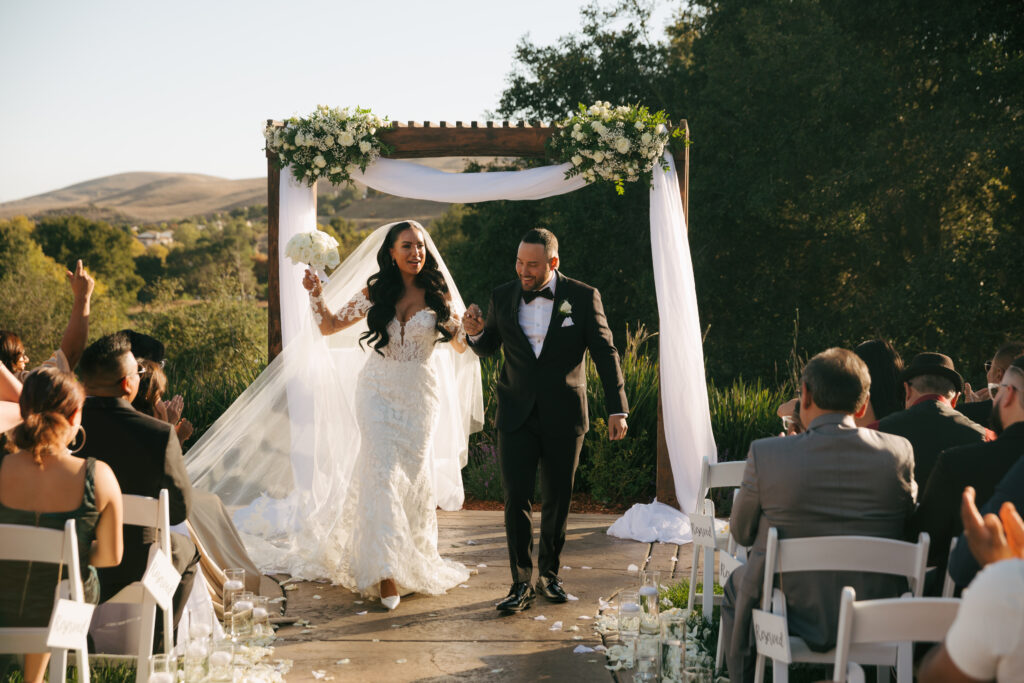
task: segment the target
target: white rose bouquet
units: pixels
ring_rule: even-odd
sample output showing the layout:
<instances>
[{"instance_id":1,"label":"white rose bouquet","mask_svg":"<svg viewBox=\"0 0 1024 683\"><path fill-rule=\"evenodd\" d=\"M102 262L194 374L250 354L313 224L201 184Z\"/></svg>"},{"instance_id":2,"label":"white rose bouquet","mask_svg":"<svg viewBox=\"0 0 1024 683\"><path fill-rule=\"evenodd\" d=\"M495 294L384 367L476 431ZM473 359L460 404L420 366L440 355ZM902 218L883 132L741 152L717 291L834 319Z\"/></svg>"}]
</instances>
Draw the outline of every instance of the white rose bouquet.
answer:
<instances>
[{"instance_id":1,"label":"white rose bouquet","mask_svg":"<svg viewBox=\"0 0 1024 683\"><path fill-rule=\"evenodd\" d=\"M336 269L340 263L340 257L338 251L338 243L335 238L319 230L296 234L288 241L285 247L285 256L297 264L306 264L315 270L321 270L326 271Z\"/></svg>"},{"instance_id":2,"label":"white rose bouquet","mask_svg":"<svg viewBox=\"0 0 1024 683\"><path fill-rule=\"evenodd\" d=\"M614 182L618 193L624 195L626 182L645 180L650 187L654 165L659 162L664 170L668 170L667 164L661 159L665 146L672 137L684 136L681 130L669 131L667 115L662 110L651 114L648 109L639 105L614 107L608 102L599 102L589 107L580 103L577 115L558 122L559 129L549 142L552 154L560 161L570 163L571 167L566 173L566 177L581 175L587 183L603 180Z\"/></svg>"},{"instance_id":3,"label":"white rose bouquet","mask_svg":"<svg viewBox=\"0 0 1024 683\"><path fill-rule=\"evenodd\" d=\"M364 170L380 156L391 150L377 136L378 130L388 125L388 121L377 116L368 109L331 108L320 104L309 117L288 119L283 126L267 126L264 132L267 149L276 155L280 167L291 165L294 177L312 186L319 178L328 178L334 185L351 181L351 174L357 170Z\"/></svg>"}]
</instances>

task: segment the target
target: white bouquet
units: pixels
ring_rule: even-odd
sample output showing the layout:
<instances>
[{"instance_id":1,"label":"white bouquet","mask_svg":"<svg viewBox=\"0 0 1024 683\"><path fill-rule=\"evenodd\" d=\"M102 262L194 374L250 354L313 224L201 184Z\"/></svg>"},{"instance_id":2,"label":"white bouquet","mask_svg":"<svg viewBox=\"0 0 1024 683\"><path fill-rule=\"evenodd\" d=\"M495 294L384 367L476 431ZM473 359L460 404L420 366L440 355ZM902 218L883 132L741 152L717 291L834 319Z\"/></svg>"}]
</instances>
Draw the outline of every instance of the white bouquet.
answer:
<instances>
[{"instance_id":1,"label":"white bouquet","mask_svg":"<svg viewBox=\"0 0 1024 683\"><path fill-rule=\"evenodd\" d=\"M307 264L315 270L332 270L340 266L340 257L338 251L338 243L335 238L326 233L318 230L295 234L285 245L285 256L297 264Z\"/></svg>"}]
</instances>

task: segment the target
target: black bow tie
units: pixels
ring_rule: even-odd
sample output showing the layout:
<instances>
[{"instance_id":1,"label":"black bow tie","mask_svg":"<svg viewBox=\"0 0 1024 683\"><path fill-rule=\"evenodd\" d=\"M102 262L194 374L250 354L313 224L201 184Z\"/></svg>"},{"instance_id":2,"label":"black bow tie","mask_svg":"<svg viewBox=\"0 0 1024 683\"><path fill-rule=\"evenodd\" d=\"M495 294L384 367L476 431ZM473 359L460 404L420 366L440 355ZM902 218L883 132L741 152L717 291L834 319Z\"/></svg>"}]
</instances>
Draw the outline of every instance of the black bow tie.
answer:
<instances>
[{"instance_id":1,"label":"black bow tie","mask_svg":"<svg viewBox=\"0 0 1024 683\"><path fill-rule=\"evenodd\" d=\"M554 293L548 287L537 291L522 291L522 297L525 303L529 304L535 299L539 297L548 299L553 301L554 297Z\"/></svg>"}]
</instances>

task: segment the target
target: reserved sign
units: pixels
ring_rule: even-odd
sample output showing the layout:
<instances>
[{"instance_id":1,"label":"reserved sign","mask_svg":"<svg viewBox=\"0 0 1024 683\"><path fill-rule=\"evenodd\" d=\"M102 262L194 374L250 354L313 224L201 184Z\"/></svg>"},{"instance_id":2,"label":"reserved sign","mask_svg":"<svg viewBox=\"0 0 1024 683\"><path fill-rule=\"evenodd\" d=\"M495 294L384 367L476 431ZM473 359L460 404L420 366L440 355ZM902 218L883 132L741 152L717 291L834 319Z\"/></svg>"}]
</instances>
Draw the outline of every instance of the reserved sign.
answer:
<instances>
[{"instance_id":1,"label":"reserved sign","mask_svg":"<svg viewBox=\"0 0 1024 683\"><path fill-rule=\"evenodd\" d=\"M716 548L715 521L713 517L697 514L691 514L689 518L694 543L701 546L705 547Z\"/></svg>"},{"instance_id":2,"label":"reserved sign","mask_svg":"<svg viewBox=\"0 0 1024 683\"><path fill-rule=\"evenodd\" d=\"M788 625L784 617L759 610L753 609L753 623L756 647L758 653L788 664L792 662L792 657L789 639Z\"/></svg>"},{"instance_id":3,"label":"reserved sign","mask_svg":"<svg viewBox=\"0 0 1024 683\"><path fill-rule=\"evenodd\" d=\"M177 572L168 556L154 544L151 548L149 562L142 580L143 587L149 592L160 607L166 610L171 608L172 598L180 582L181 575Z\"/></svg>"},{"instance_id":4,"label":"reserved sign","mask_svg":"<svg viewBox=\"0 0 1024 683\"><path fill-rule=\"evenodd\" d=\"M723 550L719 555L719 585L724 587L730 575L739 567L744 563Z\"/></svg>"},{"instance_id":5,"label":"reserved sign","mask_svg":"<svg viewBox=\"0 0 1024 683\"><path fill-rule=\"evenodd\" d=\"M81 649L87 647L87 637L95 606L91 604L64 599L59 599L52 612L46 644L48 648L67 649Z\"/></svg>"}]
</instances>

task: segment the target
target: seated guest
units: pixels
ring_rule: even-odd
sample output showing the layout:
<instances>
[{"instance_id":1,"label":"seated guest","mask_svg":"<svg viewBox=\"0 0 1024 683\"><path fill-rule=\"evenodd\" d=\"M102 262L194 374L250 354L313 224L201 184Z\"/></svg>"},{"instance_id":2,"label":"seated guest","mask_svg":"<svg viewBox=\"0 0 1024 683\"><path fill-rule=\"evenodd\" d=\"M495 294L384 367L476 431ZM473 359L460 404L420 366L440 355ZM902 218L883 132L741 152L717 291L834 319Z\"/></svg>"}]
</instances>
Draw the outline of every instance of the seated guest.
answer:
<instances>
[{"instance_id":1,"label":"seated guest","mask_svg":"<svg viewBox=\"0 0 1024 683\"><path fill-rule=\"evenodd\" d=\"M82 389L73 376L53 368L42 368L27 376L19 401L22 422L13 432L13 441L18 449L0 461L0 524L14 524L62 530L68 519L74 519L86 599L95 604L99 598L99 584L94 567L117 566L122 556L122 503L119 485L111 469L97 459L76 457L67 449L80 430L83 398ZM40 627L49 624L58 576L58 566L8 561L0 564L0 626ZM41 683L50 653L25 654L25 681Z\"/></svg>"},{"instance_id":2,"label":"seated guest","mask_svg":"<svg viewBox=\"0 0 1024 683\"><path fill-rule=\"evenodd\" d=\"M1024 670L1024 523L1012 503L1004 503L1000 511L1000 519L991 513L982 518L974 504L972 491L969 487L963 495L963 521L969 546L977 562L984 567L965 592L955 620L947 634L944 643L929 654L919 669L918 680L923 683L990 681L1020 681Z\"/></svg>"},{"instance_id":3,"label":"seated guest","mask_svg":"<svg viewBox=\"0 0 1024 683\"><path fill-rule=\"evenodd\" d=\"M995 491L982 508L982 512L988 514L996 514L1005 502L1011 502L1019 509L1024 509L1024 458L1019 458L995 487ZM992 414L999 419L1008 414L1006 406L1016 403L1015 412L1019 406L1024 406L1024 358L1018 358L1005 373L996 396L996 408ZM957 586L962 588L970 583L978 572L979 566L968 549L965 536L961 535L960 540L949 561L949 572Z\"/></svg>"},{"instance_id":4,"label":"seated guest","mask_svg":"<svg viewBox=\"0 0 1024 683\"><path fill-rule=\"evenodd\" d=\"M1004 372L1015 359L1024 356L1024 341L1010 341L1000 347L990 361L986 362L987 379L987 386L976 392L971 392L969 384L965 383L965 403L961 406L960 411L975 422L989 427L993 406L993 389L997 388L1003 377Z\"/></svg>"},{"instance_id":5,"label":"seated guest","mask_svg":"<svg viewBox=\"0 0 1024 683\"><path fill-rule=\"evenodd\" d=\"M871 388L867 408L864 415L856 420L857 426L869 426L892 413L903 409L905 401L903 385L899 378L904 368L902 359L888 340L875 340L864 341L853 350L867 366L871 380Z\"/></svg>"},{"instance_id":6,"label":"seated guest","mask_svg":"<svg viewBox=\"0 0 1024 683\"><path fill-rule=\"evenodd\" d=\"M801 375L801 415L808 430L794 437L758 439L750 445L743 481L732 508L731 533L740 545L753 547L747 563L733 572L726 584L722 614L726 656L732 681L752 681L755 650L751 635L751 610L760 606L768 528L776 527L781 539L833 535L863 535L900 539L915 499L912 449L906 439L855 426L854 417L863 413L870 385L867 367L853 352L835 347L817 355L808 362ZM843 586L852 585L863 599L897 596L908 588L903 577L849 572L803 572L784 576L790 629L814 650L827 651L835 646L840 594Z\"/></svg>"},{"instance_id":7,"label":"seated guest","mask_svg":"<svg viewBox=\"0 0 1024 683\"><path fill-rule=\"evenodd\" d=\"M892 414L880 420L877 426L879 431L902 436L911 442L914 452L915 476L920 490L924 489L940 452L954 446L982 443L986 437L986 430L956 411L954 407L958 394L962 391L963 381L949 357L939 353L922 353L916 356L900 376L906 395L906 409Z\"/></svg>"},{"instance_id":8,"label":"seated guest","mask_svg":"<svg viewBox=\"0 0 1024 683\"><path fill-rule=\"evenodd\" d=\"M1007 384L1007 390L998 392L992 414L993 426L1001 433L995 441L956 447L942 452L920 497L920 506L912 517L909 527L910 536L915 539L921 530L930 535L929 565L938 567L937 576L943 576L946 569L950 541L962 532L960 517L960 500L965 486L973 487L979 504L984 504L991 498L997 486L1007 473L1024 455L1024 357L1000 376Z\"/></svg>"},{"instance_id":9,"label":"seated guest","mask_svg":"<svg viewBox=\"0 0 1024 683\"><path fill-rule=\"evenodd\" d=\"M131 405L138 411L156 418L173 425L180 443L184 445L193 432L193 427L187 419L179 417L183 406L183 400L180 395L176 396L170 401L161 400L167 388L167 380L161 363L146 359L139 359L139 365L143 370L140 381L138 392Z\"/></svg>"},{"instance_id":10,"label":"seated guest","mask_svg":"<svg viewBox=\"0 0 1024 683\"><path fill-rule=\"evenodd\" d=\"M108 463L116 476L124 493L157 498L161 489L168 489L171 525L184 522L189 512L192 491L178 439L171 425L136 411L130 403L137 395L142 369L131 352L128 336L118 333L101 338L88 347L83 355L79 371L85 385L86 394L82 422L89 436L79 456L95 457ZM125 545L124 558L120 565L100 572L101 600L108 600L128 584L141 579L147 565L150 543L156 539L151 530L130 526L124 529ZM172 561L182 578L174 598L174 625L178 621L190 591L198 558L196 547L187 536L171 532Z\"/></svg>"},{"instance_id":11,"label":"seated guest","mask_svg":"<svg viewBox=\"0 0 1024 683\"><path fill-rule=\"evenodd\" d=\"M60 348L43 364L55 367L69 373L75 368L87 343L91 296L95 285L94 279L85 271L79 259L74 273L67 271L67 278L72 290L73 300L71 316L63 336ZM13 373L22 381L28 372L27 366L30 359L25 352L25 348L19 336L13 332L0 330L0 363Z\"/></svg>"}]
</instances>

